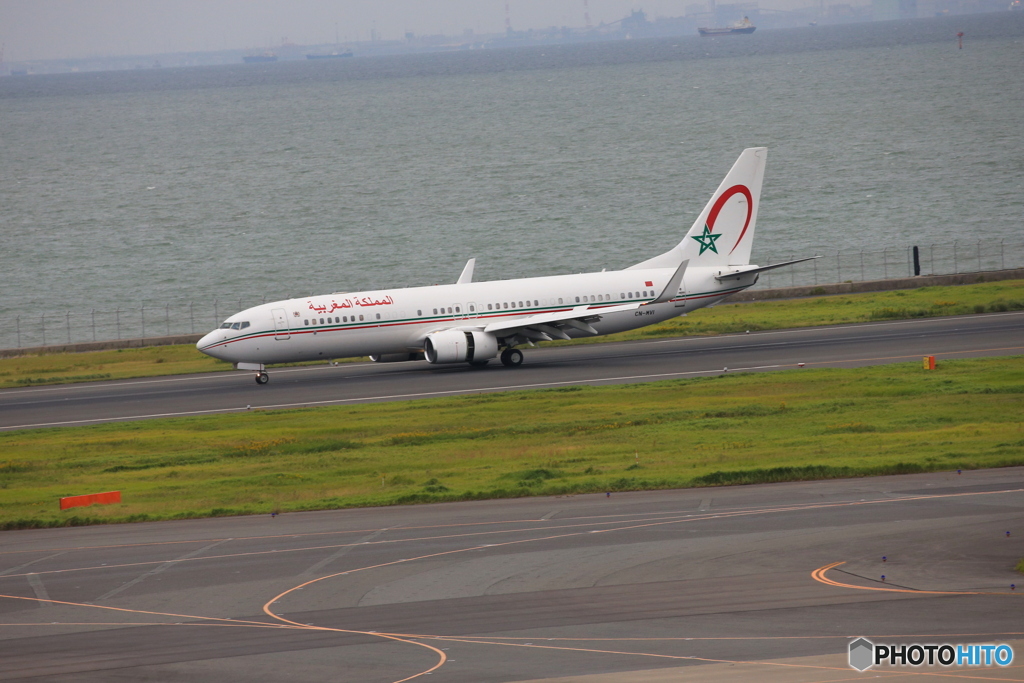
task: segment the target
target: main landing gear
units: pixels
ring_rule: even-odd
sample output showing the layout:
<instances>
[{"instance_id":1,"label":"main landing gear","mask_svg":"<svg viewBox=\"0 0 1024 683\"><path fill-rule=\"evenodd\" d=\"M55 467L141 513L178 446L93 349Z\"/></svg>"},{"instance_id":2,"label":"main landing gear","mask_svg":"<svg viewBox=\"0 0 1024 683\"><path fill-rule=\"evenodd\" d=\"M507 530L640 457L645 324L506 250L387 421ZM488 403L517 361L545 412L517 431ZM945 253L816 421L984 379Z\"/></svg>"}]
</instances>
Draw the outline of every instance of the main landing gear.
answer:
<instances>
[{"instance_id":1,"label":"main landing gear","mask_svg":"<svg viewBox=\"0 0 1024 683\"><path fill-rule=\"evenodd\" d=\"M518 367L522 365L524 358L522 351L514 348L507 348L501 352L500 359L502 364L507 367Z\"/></svg>"},{"instance_id":2,"label":"main landing gear","mask_svg":"<svg viewBox=\"0 0 1024 683\"><path fill-rule=\"evenodd\" d=\"M259 372L255 377L256 383L262 385L269 383L269 375L265 372Z\"/></svg>"}]
</instances>

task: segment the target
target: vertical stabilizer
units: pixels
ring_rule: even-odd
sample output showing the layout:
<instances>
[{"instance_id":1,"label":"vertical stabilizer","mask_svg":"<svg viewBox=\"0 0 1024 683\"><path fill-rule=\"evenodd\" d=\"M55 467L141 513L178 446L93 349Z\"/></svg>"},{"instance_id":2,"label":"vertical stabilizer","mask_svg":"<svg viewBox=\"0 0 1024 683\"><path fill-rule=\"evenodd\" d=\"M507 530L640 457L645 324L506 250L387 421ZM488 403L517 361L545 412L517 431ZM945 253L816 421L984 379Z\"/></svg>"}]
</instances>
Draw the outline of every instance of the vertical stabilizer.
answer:
<instances>
[{"instance_id":1,"label":"vertical stabilizer","mask_svg":"<svg viewBox=\"0 0 1024 683\"><path fill-rule=\"evenodd\" d=\"M675 267L684 260L689 260L691 267L709 267L749 264L768 148L761 147L744 150L682 241L670 251L630 268Z\"/></svg>"}]
</instances>

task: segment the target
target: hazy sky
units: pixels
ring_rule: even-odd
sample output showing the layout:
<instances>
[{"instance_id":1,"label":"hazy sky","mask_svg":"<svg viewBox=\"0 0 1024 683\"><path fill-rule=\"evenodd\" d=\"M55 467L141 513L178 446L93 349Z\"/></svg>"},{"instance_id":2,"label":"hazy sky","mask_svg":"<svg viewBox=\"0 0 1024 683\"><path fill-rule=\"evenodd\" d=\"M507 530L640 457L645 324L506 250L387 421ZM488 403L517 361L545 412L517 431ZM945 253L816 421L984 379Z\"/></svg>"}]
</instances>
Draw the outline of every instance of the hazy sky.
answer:
<instances>
[{"instance_id":1,"label":"hazy sky","mask_svg":"<svg viewBox=\"0 0 1024 683\"><path fill-rule=\"evenodd\" d=\"M383 39L397 39L406 33L459 35L467 28L479 33L502 32L505 25L505 0L0 0L0 42L6 45L6 61L58 58L270 47L282 44L282 37L299 44L333 43L336 29L341 41L369 40L374 28ZM517 30L565 25L583 27L586 2L593 24L618 20L632 9L643 9L650 16L683 16L686 6L701 0L508 0L512 25Z\"/></svg>"}]
</instances>

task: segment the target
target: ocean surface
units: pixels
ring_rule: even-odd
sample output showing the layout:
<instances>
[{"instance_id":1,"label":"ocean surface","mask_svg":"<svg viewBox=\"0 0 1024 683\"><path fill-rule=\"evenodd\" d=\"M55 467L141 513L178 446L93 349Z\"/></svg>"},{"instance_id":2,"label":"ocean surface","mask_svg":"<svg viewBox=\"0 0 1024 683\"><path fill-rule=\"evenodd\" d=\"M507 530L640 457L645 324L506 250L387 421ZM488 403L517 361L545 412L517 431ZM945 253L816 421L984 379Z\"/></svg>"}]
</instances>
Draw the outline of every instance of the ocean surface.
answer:
<instances>
[{"instance_id":1,"label":"ocean surface","mask_svg":"<svg viewBox=\"0 0 1024 683\"><path fill-rule=\"evenodd\" d=\"M468 257L477 257L477 280L623 268L678 243L743 147L767 146L770 150L754 249L755 263L816 254L890 250L905 274L907 245L958 244L985 250L987 267L997 243L1024 243L1024 12L772 31L711 39L695 37L366 59L2 78L0 87L0 348L39 342L40 318L49 343L115 337L110 314L99 313L99 332L89 329L90 311L124 311L116 336L137 335L141 307L149 307L148 334L206 330L238 308L291 295L455 281ZM846 274L825 259L820 281L850 279ZM965 31L964 49L957 49L956 31Z\"/></svg>"}]
</instances>

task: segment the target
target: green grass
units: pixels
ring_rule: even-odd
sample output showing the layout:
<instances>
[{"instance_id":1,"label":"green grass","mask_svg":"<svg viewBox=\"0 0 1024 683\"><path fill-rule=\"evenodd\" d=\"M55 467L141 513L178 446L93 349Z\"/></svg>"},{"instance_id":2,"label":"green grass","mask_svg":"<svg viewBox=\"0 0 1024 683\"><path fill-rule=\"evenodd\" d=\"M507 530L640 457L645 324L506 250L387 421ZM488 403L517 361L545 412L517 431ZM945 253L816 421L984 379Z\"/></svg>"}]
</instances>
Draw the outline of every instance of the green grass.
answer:
<instances>
[{"instance_id":1,"label":"green grass","mask_svg":"<svg viewBox=\"0 0 1024 683\"><path fill-rule=\"evenodd\" d=\"M1015 568L1018 573L1024 574L1024 558L1022 558L1018 563Z\"/></svg>"},{"instance_id":2,"label":"green grass","mask_svg":"<svg viewBox=\"0 0 1024 683\"><path fill-rule=\"evenodd\" d=\"M1023 465L1024 454L1024 356L941 362L937 371L923 371L917 363L850 369L808 369L758 374L742 374L612 387L579 387L354 406L247 413L0 433L0 528L11 528L542 495L720 485ZM58 512L58 497L121 489L124 503Z\"/></svg>"},{"instance_id":3,"label":"green grass","mask_svg":"<svg viewBox=\"0 0 1024 683\"><path fill-rule=\"evenodd\" d=\"M1024 280L956 286L926 287L913 290L816 297L805 299L729 304L699 310L686 316L646 328L609 336L550 344L558 345L682 336L696 336L895 319L1016 310L1024 310ZM231 364L202 355L191 344L70 354L58 354L0 359L0 388L230 370Z\"/></svg>"}]
</instances>

